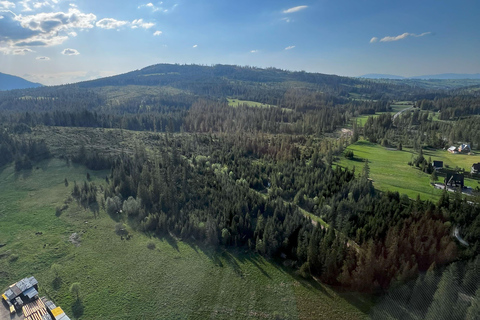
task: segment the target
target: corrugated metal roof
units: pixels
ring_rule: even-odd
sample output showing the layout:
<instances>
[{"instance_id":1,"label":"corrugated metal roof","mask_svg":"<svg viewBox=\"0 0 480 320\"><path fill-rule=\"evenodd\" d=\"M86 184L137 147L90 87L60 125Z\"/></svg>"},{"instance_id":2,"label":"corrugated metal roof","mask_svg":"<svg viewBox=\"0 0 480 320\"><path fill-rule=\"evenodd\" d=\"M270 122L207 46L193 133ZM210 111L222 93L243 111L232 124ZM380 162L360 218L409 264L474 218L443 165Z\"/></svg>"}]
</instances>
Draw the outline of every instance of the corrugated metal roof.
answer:
<instances>
[{"instance_id":1,"label":"corrugated metal roof","mask_svg":"<svg viewBox=\"0 0 480 320\"><path fill-rule=\"evenodd\" d=\"M33 277L27 278L31 285L34 286L38 285L38 282L35 277L31 276Z\"/></svg>"},{"instance_id":2,"label":"corrugated metal roof","mask_svg":"<svg viewBox=\"0 0 480 320\"><path fill-rule=\"evenodd\" d=\"M61 316L57 317L56 316L56 320L70 320L70 319L64 312Z\"/></svg>"},{"instance_id":3,"label":"corrugated metal roof","mask_svg":"<svg viewBox=\"0 0 480 320\"><path fill-rule=\"evenodd\" d=\"M3 294L7 296L8 300L13 300L16 296L12 289L10 288Z\"/></svg>"},{"instance_id":4,"label":"corrugated metal roof","mask_svg":"<svg viewBox=\"0 0 480 320\"><path fill-rule=\"evenodd\" d=\"M45 305L49 310L52 310L56 308L56 305L51 301L47 301L46 300Z\"/></svg>"},{"instance_id":5,"label":"corrugated metal roof","mask_svg":"<svg viewBox=\"0 0 480 320\"><path fill-rule=\"evenodd\" d=\"M37 295L38 295L38 291L33 287L30 287L32 288L26 290L26 291L23 292L23 295L29 298L30 299L31 299Z\"/></svg>"},{"instance_id":6,"label":"corrugated metal roof","mask_svg":"<svg viewBox=\"0 0 480 320\"><path fill-rule=\"evenodd\" d=\"M42 320L53 320L49 314L48 313L44 315L43 314Z\"/></svg>"}]
</instances>

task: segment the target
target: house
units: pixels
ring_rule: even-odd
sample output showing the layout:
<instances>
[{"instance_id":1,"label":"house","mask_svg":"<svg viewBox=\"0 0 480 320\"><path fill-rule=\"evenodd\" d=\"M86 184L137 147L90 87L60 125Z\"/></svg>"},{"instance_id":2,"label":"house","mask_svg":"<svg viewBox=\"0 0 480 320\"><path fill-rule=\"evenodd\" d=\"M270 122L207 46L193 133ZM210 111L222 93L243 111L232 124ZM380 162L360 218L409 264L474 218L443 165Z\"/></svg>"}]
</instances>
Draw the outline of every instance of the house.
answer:
<instances>
[{"instance_id":1,"label":"house","mask_svg":"<svg viewBox=\"0 0 480 320\"><path fill-rule=\"evenodd\" d=\"M476 163L472 165L471 169L471 173L474 174L479 174L480 172L480 162L478 163Z\"/></svg>"},{"instance_id":2,"label":"house","mask_svg":"<svg viewBox=\"0 0 480 320\"><path fill-rule=\"evenodd\" d=\"M462 145L458 147L458 151L461 153L467 153L471 152L471 149L469 144L462 144Z\"/></svg>"},{"instance_id":3,"label":"house","mask_svg":"<svg viewBox=\"0 0 480 320\"><path fill-rule=\"evenodd\" d=\"M454 154L458 153L457 147L453 146L450 146L452 147L449 147L447 151Z\"/></svg>"},{"instance_id":4,"label":"house","mask_svg":"<svg viewBox=\"0 0 480 320\"><path fill-rule=\"evenodd\" d=\"M461 187L463 190L464 186L464 178L463 174L453 173L447 173L444 181L445 185L446 186L455 188L456 187Z\"/></svg>"},{"instance_id":5,"label":"house","mask_svg":"<svg viewBox=\"0 0 480 320\"><path fill-rule=\"evenodd\" d=\"M434 160L433 162L433 166L435 170L438 170L443 169L443 161Z\"/></svg>"}]
</instances>

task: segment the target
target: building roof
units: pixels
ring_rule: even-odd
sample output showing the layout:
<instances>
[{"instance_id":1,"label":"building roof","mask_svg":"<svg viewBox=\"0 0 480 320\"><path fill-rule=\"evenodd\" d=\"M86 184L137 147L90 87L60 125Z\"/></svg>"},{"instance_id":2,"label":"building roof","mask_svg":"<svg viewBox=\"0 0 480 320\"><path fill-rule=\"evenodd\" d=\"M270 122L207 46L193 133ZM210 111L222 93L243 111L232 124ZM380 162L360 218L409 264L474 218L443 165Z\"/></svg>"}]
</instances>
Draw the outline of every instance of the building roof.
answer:
<instances>
[{"instance_id":1,"label":"building roof","mask_svg":"<svg viewBox=\"0 0 480 320\"><path fill-rule=\"evenodd\" d=\"M16 297L20 295L23 291L24 290L21 290L16 284L14 285L10 288L13 293L14 293L14 297Z\"/></svg>"},{"instance_id":2,"label":"building roof","mask_svg":"<svg viewBox=\"0 0 480 320\"><path fill-rule=\"evenodd\" d=\"M59 319L59 316L65 313L64 312L60 307L58 307L56 308L52 310L51 309L52 315L56 318L54 319Z\"/></svg>"},{"instance_id":3,"label":"building roof","mask_svg":"<svg viewBox=\"0 0 480 320\"><path fill-rule=\"evenodd\" d=\"M56 308L56 305L51 301L47 301L46 300L45 305L50 311Z\"/></svg>"},{"instance_id":4,"label":"building roof","mask_svg":"<svg viewBox=\"0 0 480 320\"><path fill-rule=\"evenodd\" d=\"M23 292L24 293L22 294L30 299L34 298L37 294L38 296L38 291L33 287L29 288L31 289L27 289L27 290Z\"/></svg>"},{"instance_id":5,"label":"building roof","mask_svg":"<svg viewBox=\"0 0 480 320\"><path fill-rule=\"evenodd\" d=\"M10 287L7 291L6 290L4 294L7 298L7 300L13 300L16 296L15 294L11 288Z\"/></svg>"}]
</instances>

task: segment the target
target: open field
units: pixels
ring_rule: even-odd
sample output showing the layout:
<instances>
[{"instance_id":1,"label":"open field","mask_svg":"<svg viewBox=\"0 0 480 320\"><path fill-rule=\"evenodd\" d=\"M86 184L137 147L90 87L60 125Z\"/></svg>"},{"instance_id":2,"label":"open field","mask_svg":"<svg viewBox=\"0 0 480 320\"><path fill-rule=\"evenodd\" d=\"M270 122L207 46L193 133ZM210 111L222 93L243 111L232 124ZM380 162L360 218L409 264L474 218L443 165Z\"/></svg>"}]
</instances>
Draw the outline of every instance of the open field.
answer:
<instances>
[{"instance_id":1,"label":"open field","mask_svg":"<svg viewBox=\"0 0 480 320\"><path fill-rule=\"evenodd\" d=\"M0 243L5 244L0 250L0 289L4 289L12 283L26 276L33 275L39 280L40 294L49 296L70 315L83 319L247 319L365 319L371 304L368 296L349 293L341 293L315 282L301 279L280 263L274 263L258 255L240 250L231 250L205 248L170 238L165 239L151 238L142 233L129 229L132 240L122 240L114 231L115 221L102 210L96 219L90 211L86 211L74 202L59 216L55 216L55 206L63 205L71 190L75 179L79 184L86 179L87 168L73 165L69 166L62 160L51 160L37 164L31 172L14 173L13 166L0 167ZM81 287L81 303L76 302L68 292L72 282L79 282ZM87 171L98 186L105 184L104 176L108 173ZM60 281L54 281L54 275L50 268L54 262L61 266ZM75 246L69 242L69 236L75 232L80 234L80 246ZM151 241L156 245L152 250L146 247ZM69 186L65 187L63 178L68 178Z\"/></svg>"},{"instance_id":2,"label":"open field","mask_svg":"<svg viewBox=\"0 0 480 320\"><path fill-rule=\"evenodd\" d=\"M236 107L240 105L244 105L244 104L250 107L259 107L263 108L276 107L274 106L257 102L253 101L246 100L242 100L230 98L227 98L229 106L231 106Z\"/></svg>"},{"instance_id":3,"label":"open field","mask_svg":"<svg viewBox=\"0 0 480 320\"><path fill-rule=\"evenodd\" d=\"M368 158L370 169L370 177L373 179L375 188L384 191L396 191L405 194L414 199L419 195L422 200L430 199L434 201L438 200L443 191L435 189L430 185L430 176L416 168L409 166L408 163L414 154L412 150L406 148L402 151L387 149L379 145L362 140L351 145L346 149L353 151L355 156L354 160L349 160L342 157L337 164L342 166L352 168L354 165L358 173L361 171L364 165L364 160ZM469 171L472 164L480 161L480 155L475 155L451 154L443 150L430 151L427 150L423 153L427 161L430 156L432 160L440 160L444 161L444 165L448 165L452 168L459 167ZM479 186L478 181L466 178L464 185L474 187Z\"/></svg>"},{"instance_id":4,"label":"open field","mask_svg":"<svg viewBox=\"0 0 480 320\"><path fill-rule=\"evenodd\" d=\"M392 111L389 111L392 115L404 109L408 108L412 106L412 103L409 101L400 101L402 102L398 102L395 104L391 105ZM353 121L357 120L358 126L363 127L369 116L370 117L377 117L381 114L387 113L385 112L378 112L373 115L361 115L357 117L354 118Z\"/></svg>"}]
</instances>

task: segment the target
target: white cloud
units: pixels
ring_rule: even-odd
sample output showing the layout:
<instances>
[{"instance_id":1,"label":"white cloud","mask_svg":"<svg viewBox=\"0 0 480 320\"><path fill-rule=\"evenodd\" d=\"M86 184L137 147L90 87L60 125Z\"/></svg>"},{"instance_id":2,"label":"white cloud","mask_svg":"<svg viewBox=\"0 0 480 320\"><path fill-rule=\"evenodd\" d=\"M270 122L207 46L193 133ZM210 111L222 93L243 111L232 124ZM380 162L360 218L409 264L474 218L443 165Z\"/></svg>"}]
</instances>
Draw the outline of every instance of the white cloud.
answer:
<instances>
[{"instance_id":1,"label":"white cloud","mask_svg":"<svg viewBox=\"0 0 480 320\"><path fill-rule=\"evenodd\" d=\"M373 37L370 39L370 43L374 43L378 41L378 38L377 37Z\"/></svg>"},{"instance_id":2,"label":"white cloud","mask_svg":"<svg viewBox=\"0 0 480 320\"><path fill-rule=\"evenodd\" d=\"M45 6L51 7L51 4L47 1L43 2L35 2L33 5L34 8L37 9L38 9Z\"/></svg>"},{"instance_id":3,"label":"white cloud","mask_svg":"<svg viewBox=\"0 0 480 320\"><path fill-rule=\"evenodd\" d=\"M194 47L192 48L197 48L199 46L196 44L192 46Z\"/></svg>"},{"instance_id":4,"label":"white cloud","mask_svg":"<svg viewBox=\"0 0 480 320\"><path fill-rule=\"evenodd\" d=\"M89 13L84 13L79 10L71 7L67 12L42 12L37 14L27 15L21 14L17 15L11 11L0 10L0 46L5 54L15 54L15 49L38 46L53 46L61 44L69 38L78 35L73 29L80 29L80 30L93 28L96 18L95 14Z\"/></svg>"},{"instance_id":5,"label":"white cloud","mask_svg":"<svg viewBox=\"0 0 480 320\"><path fill-rule=\"evenodd\" d=\"M387 36L379 40L381 42L389 42L396 41L404 39L408 37L422 37L431 34L431 32L423 32L425 33L417 34L419 35L412 33L404 33L400 35L396 36Z\"/></svg>"},{"instance_id":6,"label":"white cloud","mask_svg":"<svg viewBox=\"0 0 480 320\"><path fill-rule=\"evenodd\" d=\"M0 8L3 9L9 9L14 8L16 7L15 3L8 1L0 1Z\"/></svg>"},{"instance_id":7,"label":"white cloud","mask_svg":"<svg viewBox=\"0 0 480 320\"><path fill-rule=\"evenodd\" d=\"M96 22L96 26L105 29L116 29L128 24L129 23L128 21L124 21L118 20L111 18L105 18Z\"/></svg>"},{"instance_id":8,"label":"white cloud","mask_svg":"<svg viewBox=\"0 0 480 320\"><path fill-rule=\"evenodd\" d=\"M76 4L70 3L69 5L70 7L77 8L78 6Z\"/></svg>"},{"instance_id":9,"label":"white cloud","mask_svg":"<svg viewBox=\"0 0 480 320\"><path fill-rule=\"evenodd\" d=\"M64 49L61 53L64 55L77 55L81 54L75 49L68 48Z\"/></svg>"},{"instance_id":10,"label":"white cloud","mask_svg":"<svg viewBox=\"0 0 480 320\"><path fill-rule=\"evenodd\" d=\"M40 13L35 15L23 16L21 15L17 16L17 20L21 23L22 27L27 28L31 30L38 31L45 33L54 32L58 32L64 30L73 28L86 29L93 28L96 17L93 13L83 13L79 10L74 8L70 8L67 13L62 12Z\"/></svg>"},{"instance_id":11,"label":"white cloud","mask_svg":"<svg viewBox=\"0 0 480 320\"><path fill-rule=\"evenodd\" d=\"M35 58L37 59L35 60L39 60L46 61L50 60L50 58L45 56L40 56Z\"/></svg>"},{"instance_id":12,"label":"white cloud","mask_svg":"<svg viewBox=\"0 0 480 320\"><path fill-rule=\"evenodd\" d=\"M154 26L156 24L154 23L148 23L143 21L143 19L135 19L131 24L131 28L134 29L139 27L141 28L148 29Z\"/></svg>"},{"instance_id":13,"label":"white cloud","mask_svg":"<svg viewBox=\"0 0 480 320\"><path fill-rule=\"evenodd\" d=\"M289 46L284 49L286 50L290 50L296 47L294 46Z\"/></svg>"},{"instance_id":14,"label":"white cloud","mask_svg":"<svg viewBox=\"0 0 480 320\"><path fill-rule=\"evenodd\" d=\"M153 36L160 36L162 33L162 31L155 31L153 34Z\"/></svg>"},{"instance_id":15,"label":"white cloud","mask_svg":"<svg viewBox=\"0 0 480 320\"><path fill-rule=\"evenodd\" d=\"M282 12L286 14L297 12L301 10L305 9L309 6L304 5L300 5L302 6L298 6L287 9Z\"/></svg>"},{"instance_id":16,"label":"white cloud","mask_svg":"<svg viewBox=\"0 0 480 320\"><path fill-rule=\"evenodd\" d=\"M12 51L13 55L25 55L27 53L34 52L33 50L26 48L22 48L20 49L15 49Z\"/></svg>"},{"instance_id":17,"label":"white cloud","mask_svg":"<svg viewBox=\"0 0 480 320\"><path fill-rule=\"evenodd\" d=\"M161 6L156 6L152 3L151 2L149 3L140 5L137 7L138 9L147 8L152 10L152 12L160 12L167 13L173 11L178 5L179 4L175 4L169 8L166 8L161 5L163 5L163 1L158 4Z\"/></svg>"},{"instance_id":18,"label":"white cloud","mask_svg":"<svg viewBox=\"0 0 480 320\"><path fill-rule=\"evenodd\" d=\"M284 21L288 23L294 20L289 19L291 18L285 17L280 20Z\"/></svg>"},{"instance_id":19,"label":"white cloud","mask_svg":"<svg viewBox=\"0 0 480 320\"><path fill-rule=\"evenodd\" d=\"M250 53L257 53L259 51L257 50L251 50Z\"/></svg>"}]
</instances>

